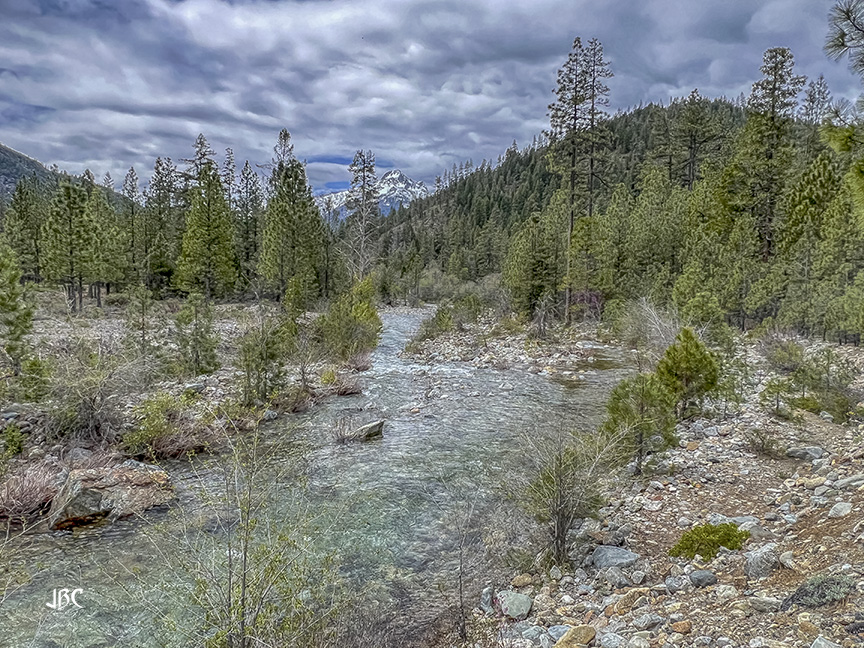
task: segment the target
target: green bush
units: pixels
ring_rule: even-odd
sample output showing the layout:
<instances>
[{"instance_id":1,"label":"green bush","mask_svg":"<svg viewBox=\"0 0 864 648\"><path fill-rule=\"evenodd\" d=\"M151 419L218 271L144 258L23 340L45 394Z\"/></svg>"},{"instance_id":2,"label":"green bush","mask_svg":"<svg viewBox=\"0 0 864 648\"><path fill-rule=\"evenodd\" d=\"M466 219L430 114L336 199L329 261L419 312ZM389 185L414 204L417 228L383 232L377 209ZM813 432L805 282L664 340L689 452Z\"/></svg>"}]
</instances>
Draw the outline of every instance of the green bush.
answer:
<instances>
[{"instance_id":1,"label":"green bush","mask_svg":"<svg viewBox=\"0 0 864 648\"><path fill-rule=\"evenodd\" d=\"M218 344L218 338L213 331L214 314L212 305L200 293L191 293L175 318L175 329L179 350L179 358L182 371L186 374L194 376L215 371L219 366L216 352Z\"/></svg>"},{"instance_id":2,"label":"green bush","mask_svg":"<svg viewBox=\"0 0 864 648\"><path fill-rule=\"evenodd\" d=\"M331 385L336 383L337 379L337 374L334 368L328 366L322 373L320 378L322 385Z\"/></svg>"},{"instance_id":3,"label":"green bush","mask_svg":"<svg viewBox=\"0 0 864 648\"><path fill-rule=\"evenodd\" d=\"M332 303L327 312L318 319L317 323L321 338L331 357L340 361L347 361L356 355L370 351L377 346L381 332L382 324L373 302L374 289L370 277L355 284L348 293L344 294Z\"/></svg>"},{"instance_id":4,"label":"green bush","mask_svg":"<svg viewBox=\"0 0 864 648\"><path fill-rule=\"evenodd\" d=\"M707 524L698 526L683 533L681 539L669 552L670 556L679 557L684 557L691 560L698 554L707 560L712 560L717 554L721 546L731 550L738 550L742 548L743 544L750 536L749 531L739 531L736 525L731 523L717 525Z\"/></svg>"},{"instance_id":5,"label":"green bush","mask_svg":"<svg viewBox=\"0 0 864 648\"><path fill-rule=\"evenodd\" d=\"M676 338L676 342L667 348L656 369L657 376L676 397L678 404L679 415L684 415L693 407L701 408L703 397L716 388L719 378L719 370L717 361L714 356L701 341L691 328L683 328Z\"/></svg>"},{"instance_id":6,"label":"green bush","mask_svg":"<svg viewBox=\"0 0 864 648\"><path fill-rule=\"evenodd\" d=\"M483 304L478 296L474 294L467 294L454 301L451 308L451 311L453 323L457 328L461 328L468 324L472 324L476 322L483 309Z\"/></svg>"},{"instance_id":7,"label":"green bush","mask_svg":"<svg viewBox=\"0 0 864 648\"><path fill-rule=\"evenodd\" d=\"M24 436L18 424L14 422L9 422L3 431L4 450L2 459L6 460L21 453L23 449L23 444Z\"/></svg>"},{"instance_id":8,"label":"green bush","mask_svg":"<svg viewBox=\"0 0 864 648\"><path fill-rule=\"evenodd\" d=\"M196 419L190 408L193 397L185 394L178 398L166 392L159 392L134 408L133 413L141 420L136 428L124 435L123 442L126 449L133 455L144 455L155 458L160 457L175 457L200 450L208 444L202 436L203 427Z\"/></svg>"},{"instance_id":9,"label":"green bush","mask_svg":"<svg viewBox=\"0 0 864 648\"><path fill-rule=\"evenodd\" d=\"M765 343L765 357L771 367L784 373L791 373L797 370L804 362L804 350L801 345L793 341L772 339Z\"/></svg>"},{"instance_id":10,"label":"green bush","mask_svg":"<svg viewBox=\"0 0 864 648\"><path fill-rule=\"evenodd\" d=\"M846 575L818 575L807 580L794 591L782 604L781 610L786 610L794 604L809 608L815 608L845 599L856 590L855 580L851 577Z\"/></svg>"}]
</instances>

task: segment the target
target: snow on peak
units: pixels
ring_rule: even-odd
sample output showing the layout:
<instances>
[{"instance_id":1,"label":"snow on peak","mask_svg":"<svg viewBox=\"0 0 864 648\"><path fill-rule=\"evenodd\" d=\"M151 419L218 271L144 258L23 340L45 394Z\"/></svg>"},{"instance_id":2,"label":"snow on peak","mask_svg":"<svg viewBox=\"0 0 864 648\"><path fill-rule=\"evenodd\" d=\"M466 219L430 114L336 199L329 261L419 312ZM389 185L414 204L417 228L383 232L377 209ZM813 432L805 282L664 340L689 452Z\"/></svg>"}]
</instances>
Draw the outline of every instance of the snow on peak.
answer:
<instances>
[{"instance_id":1,"label":"snow on peak","mask_svg":"<svg viewBox=\"0 0 864 648\"><path fill-rule=\"evenodd\" d=\"M417 182L409 178L400 169L393 169L383 174L377 181L375 186L379 196L379 207L383 215L402 205L406 205L414 200L428 196L429 191L423 182ZM324 209L325 199L329 199L334 209L344 215L349 194L348 189L338 192L319 196L315 199L319 207Z\"/></svg>"}]
</instances>

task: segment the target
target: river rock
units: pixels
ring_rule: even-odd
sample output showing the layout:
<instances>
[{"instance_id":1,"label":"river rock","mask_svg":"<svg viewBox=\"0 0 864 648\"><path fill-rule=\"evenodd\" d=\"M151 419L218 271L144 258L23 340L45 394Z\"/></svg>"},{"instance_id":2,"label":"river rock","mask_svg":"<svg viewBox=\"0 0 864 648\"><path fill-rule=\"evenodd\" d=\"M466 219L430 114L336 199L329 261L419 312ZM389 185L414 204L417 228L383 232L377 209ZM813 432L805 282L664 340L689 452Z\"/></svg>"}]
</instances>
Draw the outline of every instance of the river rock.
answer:
<instances>
[{"instance_id":1,"label":"river rock","mask_svg":"<svg viewBox=\"0 0 864 648\"><path fill-rule=\"evenodd\" d=\"M683 591L687 589L692 585L686 576L668 576L664 582L667 590L670 595L672 595L680 591Z\"/></svg>"},{"instance_id":2,"label":"river rock","mask_svg":"<svg viewBox=\"0 0 864 648\"><path fill-rule=\"evenodd\" d=\"M834 487L839 490L850 487L855 488L864 485L864 473L858 474L848 477L840 479L835 482Z\"/></svg>"},{"instance_id":3,"label":"river rock","mask_svg":"<svg viewBox=\"0 0 864 648\"><path fill-rule=\"evenodd\" d=\"M510 618L518 621L527 618L533 604L533 600L528 596L509 590L498 592L495 598L496 603L502 614Z\"/></svg>"},{"instance_id":4,"label":"river rock","mask_svg":"<svg viewBox=\"0 0 864 648\"><path fill-rule=\"evenodd\" d=\"M689 576L690 580L694 586L699 588L706 587L716 584L718 581L717 576L712 572L708 570L694 570Z\"/></svg>"},{"instance_id":5,"label":"river rock","mask_svg":"<svg viewBox=\"0 0 864 648\"><path fill-rule=\"evenodd\" d=\"M810 461L819 459L823 456L824 451L821 447L815 446L806 446L804 447L797 447L789 448L786 453L787 457Z\"/></svg>"},{"instance_id":6,"label":"river rock","mask_svg":"<svg viewBox=\"0 0 864 648\"><path fill-rule=\"evenodd\" d=\"M71 470L59 492L54 499L48 517L51 529L63 529L90 523L103 518L114 520L143 512L152 507L168 503L175 497L168 474L159 467L129 460L122 464L112 467Z\"/></svg>"},{"instance_id":7,"label":"river rock","mask_svg":"<svg viewBox=\"0 0 864 648\"><path fill-rule=\"evenodd\" d=\"M635 618L632 622L633 627L641 631L652 629L664 623L665 619L656 613L648 613Z\"/></svg>"},{"instance_id":8,"label":"river rock","mask_svg":"<svg viewBox=\"0 0 864 648\"><path fill-rule=\"evenodd\" d=\"M852 504L847 502L838 502L831 508L828 514L828 518L837 518L844 517L850 514L852 510Z\"/></svg>"},{"instance_id":9,"label":"river rock","mask_svg":"<svg viewBox=\"0 0 864 648\"><path fill-rule=\"evenodd\" d=\"M779 563L779 559L775 551L776 547L776 543L768 543L762 547L745 553L745 571L748 577L752 579L764 578L770 575Z\"/></svg>"},{"instance_id":10,"label":"river rock","mask_svg":"<svg viewBox=\"0 0 864 648\"><path fill-rule=\"evenodd\" d=\"M601 648L621 648L626 644L626 640L623 636L610 632L600 636L600 644Z\"/></svg>"},{"instance_id":11,"label":"river rock","mask_svg":"<svg viewBox=\"0 0 864 648\"><path fill-rule=\"evenodd\" d=\"M484 613L491 615L495 612L493 601L494 591L492 587L485 587L481 594L479 606Z\"/></svg>"},{"instance_id":12,"label":"river rock","mask_svg":"<svg viewBox=\"0 0 864 648\"><path fill-rule=\"evenodd\" d=\"M624 568L632 566L640 557L640 555L620 547L604 545L596 547L592 555L592 560L594 565L600 570L606 569L610 567L615 567Z\"/></svg>"},{"instance_id":13,"label":"river rock","mask_svg":"<svg viewBox=\"0 0 864 648\"><path fill-rule=\"evenodd\" d=\"M809 648L840 648L842 647L838 644L830 641L826 639L821 635L815 639Z\"/></svg>"},{"instance_id":14,"label":"river rock","mask_svg":"<svg viewBox=\"0 0 864 648\"><path fill-rule=\"evenodd\" d=\"M358 428L349 434L350 438L354 440L365 441L372 440L383 436L383 430L384 420L378 420L366 424Z\"/></svg>"},{"instance_id":15,"label":"river rock","mask_svg":"<svg viewBox=\"0 0 864 648\"><path fill-rule=\"evenodd\" d=\"M573 627L568 625L555 625L548 628L548 633L556 642L562 638Z\"/></svg>"},{"instance_id":16,"label":"river rock","mask_svg":"<svg viewBox=\"0 0 864 648\"><path fill-rule=\"evenodd\" d=\"M555 648L576 648L582 645L586 645L594 639L597 631L592 627L588 625L580 625L569 629L555 644Z\"/></svg>"},{"instance_id":17,"label":"river rock","mask_svg":"<svg viewBox=\"0 0 864 648\"><path fill-rule=\"evenodd\" d=\"M782 603L779 599L765 596L753 596L748 599L750 606L756 611L765 613L778 611Z\"/></svg>"}]
</instances>

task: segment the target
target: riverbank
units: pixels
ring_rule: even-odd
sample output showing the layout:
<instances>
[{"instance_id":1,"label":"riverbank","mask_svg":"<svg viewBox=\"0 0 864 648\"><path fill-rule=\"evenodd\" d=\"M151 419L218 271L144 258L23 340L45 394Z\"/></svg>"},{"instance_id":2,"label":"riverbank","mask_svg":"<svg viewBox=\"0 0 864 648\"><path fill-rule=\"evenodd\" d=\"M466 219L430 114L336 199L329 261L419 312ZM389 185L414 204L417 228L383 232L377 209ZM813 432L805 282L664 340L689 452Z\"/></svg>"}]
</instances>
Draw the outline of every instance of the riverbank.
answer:
<instances>
[{"instance_id":1,"label":"riverbank","mask_svg":"<svg viewBox=\"0 0 864 648\"><path fill-rule=\"evenodd\" d=\"M509 647L676 648L680 646L828 648L864 644L864 426L856 420L840 425L828 414L783 407L775 411L759 395L783 374L766 361L764 344L745 340L741 351L750 370L739 407L714 407L712 418L696 418L677 424L677 445L652 460L652 473L640 478L623 476L596 519L587 520L570 535L572 568L534 569L514 575L511 583L486 590L473 614L478 625L498 618L502 640ZM483 366L518 366L556 376L567 358L588 359L601 345L590 327L553 332L549 340L536 342L517 330L493 339L494 323L481 320L467 331L449 333L417 344L416 356L428 363L458 359ZM673 558L668 554L684 533L701 525L731 523L750 534L740 551L721 547L716 558ZM807 355L829 350L851 370L851 390L861 388L862 349L802 341Z\"/></svg>"}]
</instances>

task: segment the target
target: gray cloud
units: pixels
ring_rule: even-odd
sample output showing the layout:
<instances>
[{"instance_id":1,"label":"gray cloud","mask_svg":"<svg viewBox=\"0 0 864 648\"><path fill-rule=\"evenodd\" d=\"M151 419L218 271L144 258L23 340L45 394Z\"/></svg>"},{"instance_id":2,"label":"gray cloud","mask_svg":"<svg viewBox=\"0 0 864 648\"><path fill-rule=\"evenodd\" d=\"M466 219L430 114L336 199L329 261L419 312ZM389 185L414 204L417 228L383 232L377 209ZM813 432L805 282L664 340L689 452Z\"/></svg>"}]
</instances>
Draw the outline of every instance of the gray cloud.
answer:
<instances>
[{"instance_id":1,"label":"gray cloud","mask_svg":"<svg viewBox=\"0 0 864 648\"><path fill-rule=\"evenodd\" d=\"M525 145L544 127L557 72L575 36L600 38L616 76L610 81L613 109L684 95L697 86L705 96L738 96L757 78L762 51L775 45L792 47L800 72L812 77L824 73L836 96L857 97L861 83L840 64L826 60L821 50L832 0L727 0L723 3L677 0L381 0L371 3L349 0L240 0L139 0L119 3L106 0L0 0L4 19L0 25L0 142L76 173L88 167L99 175L108 170L118 180L132 164L145 179L157 154L178 159L189 155L195 136L202 131L218 151L233 147L238 161L267 162L278 130L286 126L293 134L297 156L309 160L308 173L316 189L348 179L342 163L358 148L373 148L379 161L428 182L455 162L496 158L515 139Z\"/></svg>"}]
</instances>

